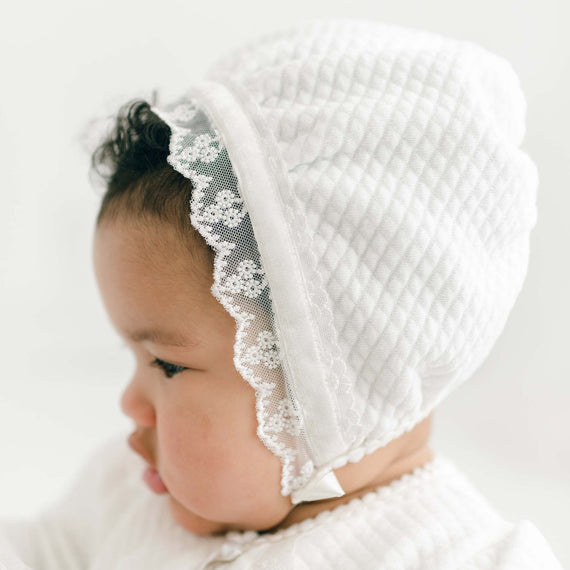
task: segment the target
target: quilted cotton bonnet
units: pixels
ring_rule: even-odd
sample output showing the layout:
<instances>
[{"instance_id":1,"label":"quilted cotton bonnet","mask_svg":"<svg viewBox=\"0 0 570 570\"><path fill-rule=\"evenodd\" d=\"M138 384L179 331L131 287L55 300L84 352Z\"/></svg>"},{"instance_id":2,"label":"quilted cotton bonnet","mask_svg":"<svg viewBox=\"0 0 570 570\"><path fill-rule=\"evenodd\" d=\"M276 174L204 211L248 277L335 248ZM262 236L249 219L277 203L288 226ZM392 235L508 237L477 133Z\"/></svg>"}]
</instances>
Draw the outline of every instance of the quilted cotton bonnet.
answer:
<instances>
[{"instance_id":1,"label":"quilted cotton bonnet","mask_svg":"<svg viewBox=\"0 0 570 570\"><path fill-rule=\"evenodd\" d=\"M343 495L332 470L363 457L413 428L481 365L501 333L527 273L530 232L536 222L537 168L520 146L525 132L526 102L516 73L506 60L473 43L392 24L356 19L317 19L261 36L221 59L178 100L152 109L172 127L169 163L194 183L190 220L217 253L212 291L238 323L234 361L237 369L256 390L259 438L282 460L282 492L296 502Z\"/></svg>"}]
</instances>

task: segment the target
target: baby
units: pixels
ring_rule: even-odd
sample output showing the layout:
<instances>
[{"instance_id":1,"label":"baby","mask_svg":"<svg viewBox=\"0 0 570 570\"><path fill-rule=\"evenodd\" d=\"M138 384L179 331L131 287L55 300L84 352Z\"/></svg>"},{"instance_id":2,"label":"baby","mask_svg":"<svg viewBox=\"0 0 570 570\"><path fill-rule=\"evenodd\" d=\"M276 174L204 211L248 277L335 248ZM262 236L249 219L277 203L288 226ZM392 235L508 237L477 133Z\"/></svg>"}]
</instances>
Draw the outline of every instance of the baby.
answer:
<instances>
[{"instance_id":1,"label":"baby","mask_svg":"<svg viewBox=\"0 0 570 570\"><path fill-rule=\"evenodd\" d=\"M166 163L167 146L159 153L145 133L168 140L166 129L143 102L126 109L120 133L131 146L117 157L119 165L132 153L154 154L164 164L157 173L145 174L148 163L142 163L137 184L106 193L100 213L94 247L95 272L110 319L136 356L136 370L122 397L121 408L135 423L136 429L129 437L129 445L149 463L144 479L155 493L167 493L172 515L179 524L193 533L204 535L235 529L272 530L284 528L349 500L414 470L434 457L428 446L429 418L360 461L335 470L345 494L341 497L292 505L290 497L280 495L280 461L256 435L255 392L234 367L235 321L210 293L213 272L212 253L200 238L188 229L188 221L178 214L186 209L190 185L174 176ZM131 142L138 129L141 138Z\"/></svg>"},{"instance_id":2,"label":"baby","mask_svg":"<svg viewBox=\"0 0 570 570\"><path fill-rule=\"evenodd\" d=\"M531 521L509 522L503 519L450 460L432 451L429 441L434 407L480 366L502 330L526 276L529 234L535 223L536 167L519 147L524 131L525 100L509 63L473 44L380 22L352 19L319 19L264 36L227 56L177 101L161 106L141 100L126 103L118 112L113 130L94 152L91 164L105 177L105 189L95 227L93 254L96 281L110 321L135 356L136 367L121 397L121 410L132 419L134 430L100 446L66 495L35 521L0 521L0 568L179 569L217 568L450 569L562 568L544 538Z\"/></svg>"}]
</instances>

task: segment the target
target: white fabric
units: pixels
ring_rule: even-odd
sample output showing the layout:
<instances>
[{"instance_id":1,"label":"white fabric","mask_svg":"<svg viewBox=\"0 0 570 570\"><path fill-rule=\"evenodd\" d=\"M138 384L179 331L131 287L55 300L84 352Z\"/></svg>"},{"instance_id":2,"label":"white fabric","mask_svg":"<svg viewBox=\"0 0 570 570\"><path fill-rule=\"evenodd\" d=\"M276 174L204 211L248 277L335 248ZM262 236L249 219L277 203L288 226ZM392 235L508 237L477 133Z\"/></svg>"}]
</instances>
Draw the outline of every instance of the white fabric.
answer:
<instances>
[{"instance_id":1,"label":"white fabric","mask_svg":"<svg viewBox=\"0 0 570 570\"><path fill-rule=\"evenodd\" d=\"M562 568L542 534L528 519L514 524L503 519L450 460L440 455L428 464L365 496L271 535L252 532L232 532L220 537L197 537L176 525L169 511L168 496L153 494L141 480L145 462L128 448L124 433L101 444L76 476L73 486L40 517L29 519L0 519L0 570L196 570L205 568L296 570L408 570L558 570Z\"/></svg>"},{"instance_id":2,"label":"white fabric","mask_svg":"<svg viewBox=\"0 0 570 570\"><path fill-rule=\"evenodd\" d=\"M415 426L482 364L502 331L523 284L527 271L530 233L535 224L538 174L535 164L520 147L525 131L526 102L518 77L508 61L471 42L393 24L357 19L316 19L257 38L221 59L185 95L209 116L224 142L257 243L261 266L271 291L272 315L284 385L277 389L288 399L291 422L297 422L295 444L277 436L283 467L284 494L294 489L300 501L306 486L314 487L324 474L379 448ZM289 459L300 450L308 457L294 463ZM265 433L271 414L259 426Z\"/></svg>"},{"instance_id":3,"label":"white fabric","mask_svg":"<svg viewBox=\"0 0 570 570\"><path fill-rule=\"evenodd\" d=\"M335 497L340 497L346 494L334 472L330 471L325 474L320 479L312 480L299 491L292 491L291 498L293 504L297 504L306 501L315 501Z\"/></svg>"}]
</instances>

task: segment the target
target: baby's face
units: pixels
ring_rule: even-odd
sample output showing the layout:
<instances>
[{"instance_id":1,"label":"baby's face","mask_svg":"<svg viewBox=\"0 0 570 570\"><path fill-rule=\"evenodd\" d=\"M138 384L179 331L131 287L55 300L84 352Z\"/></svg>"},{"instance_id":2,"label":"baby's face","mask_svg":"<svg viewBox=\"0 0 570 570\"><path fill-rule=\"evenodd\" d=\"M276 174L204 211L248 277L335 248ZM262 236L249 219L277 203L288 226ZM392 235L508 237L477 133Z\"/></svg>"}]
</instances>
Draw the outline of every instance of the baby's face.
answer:
<instances>
[{"instance_id":1,"label":"baby's face","mask_svg":"<svg viewBox=\"0 0 570 570\"><path fill-rule=\"evenodd\" d=\"M122 217L117 221L105 222L97 229L94 244L94 267L103 302L114 327L130 348L136 359L136 367L121 399L121 409L134 421L140 441L159 472L168 490L171 511L176 522L192 532L203 535L233 529L268 529L279 523L292 508L290 499L280 494L280 460L265 447L256 434L255 393L234 367L235 320L211 294L212 277L206 267L193 260L171 227L165 224L129 221Z\"/></svg>"}]
</instances>

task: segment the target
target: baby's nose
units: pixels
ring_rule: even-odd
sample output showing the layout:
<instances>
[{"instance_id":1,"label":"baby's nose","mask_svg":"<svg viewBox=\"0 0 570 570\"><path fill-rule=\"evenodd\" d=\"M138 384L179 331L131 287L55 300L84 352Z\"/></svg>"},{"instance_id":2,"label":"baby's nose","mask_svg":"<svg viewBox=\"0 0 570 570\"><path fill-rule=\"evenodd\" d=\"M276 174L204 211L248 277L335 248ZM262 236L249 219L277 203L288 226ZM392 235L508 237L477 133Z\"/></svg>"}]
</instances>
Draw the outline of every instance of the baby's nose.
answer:
<instances>
[{"instance_id":1,"label":"baby's nose","mask_svg":"<svg viewBox=\"0 0 570 570\"><path fill-rule=\"evenodd\" d=\"M151 401L132 379L123 392L120 399L120 407L123 413L132 419L137 425L141 426L152 427L155 423L155 411Z\"/></svg>"}]
</instances>

